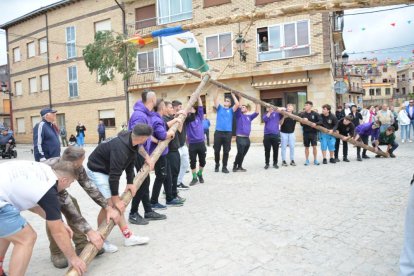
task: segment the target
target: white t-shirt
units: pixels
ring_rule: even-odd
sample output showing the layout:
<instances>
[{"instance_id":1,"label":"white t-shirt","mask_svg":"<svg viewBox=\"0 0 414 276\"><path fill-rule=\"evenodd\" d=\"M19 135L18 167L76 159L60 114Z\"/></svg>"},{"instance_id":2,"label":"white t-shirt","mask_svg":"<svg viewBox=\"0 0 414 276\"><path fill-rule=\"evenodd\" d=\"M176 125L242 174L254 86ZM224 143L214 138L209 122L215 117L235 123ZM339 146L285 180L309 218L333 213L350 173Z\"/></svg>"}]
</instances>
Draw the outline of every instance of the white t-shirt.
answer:
<instances>
[{"instance_id":1,"label":"white t-shirt","mask_svg":"<svg viewBox=\"0 0 414 276\"><path fill-rule=\"evenodd\" d=\"M21 211L29 209L36 206L38 201L42 198L51 187L56 184L57 178L50 166L34 161L10 161L5 163L0 164L0 208L8 204L11 204Z\"/></svg>"}]
</instances>

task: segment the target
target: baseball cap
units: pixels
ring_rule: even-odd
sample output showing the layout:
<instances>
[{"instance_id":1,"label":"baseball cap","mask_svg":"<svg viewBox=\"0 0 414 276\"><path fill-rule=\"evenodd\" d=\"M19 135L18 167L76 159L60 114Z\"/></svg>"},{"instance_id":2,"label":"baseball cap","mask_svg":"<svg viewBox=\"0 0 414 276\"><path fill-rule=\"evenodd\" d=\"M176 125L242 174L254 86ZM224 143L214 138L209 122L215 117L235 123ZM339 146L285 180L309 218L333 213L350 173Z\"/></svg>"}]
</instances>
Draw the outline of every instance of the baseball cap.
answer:
<instances>
[{"instance_id":1,"label":"baseball cap","mask_svg":"<svg viewBox=\"0 0 414 276\"><path fill-rule=\"evenodd\" d=\"M48 107L47 108L43 108L40 112L41 116L43 116L47 114L48 113L56 113L57 111L58 110L54 110Z\"/></svg>"}]
</instances>

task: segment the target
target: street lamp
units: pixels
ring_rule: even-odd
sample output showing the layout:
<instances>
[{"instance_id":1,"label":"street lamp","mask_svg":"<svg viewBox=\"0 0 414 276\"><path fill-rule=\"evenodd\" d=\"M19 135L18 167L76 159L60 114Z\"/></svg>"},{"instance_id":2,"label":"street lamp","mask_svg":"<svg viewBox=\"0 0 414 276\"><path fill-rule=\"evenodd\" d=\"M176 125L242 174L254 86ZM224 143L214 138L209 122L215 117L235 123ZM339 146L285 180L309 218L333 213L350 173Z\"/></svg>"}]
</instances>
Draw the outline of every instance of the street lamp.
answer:
<instances>
[{"instance_id":1,"label":"street lamp","mask_svg":"<svg viewBox=\"0 0 414 276\"><path fill-rule=\"evenodd\" d=\"M349 55L346 53L345 52L342 56L342 62L343 64L347 64L349 59Z\"/></svg>"},{"instance_id":2,"label":"street lamp","mask_svg":"<svg viewBox=\"0 0 414 276\"><path fill-rule=\"evenodd\" d=\"M245 51L245 44L246 42L241 33L239 33L237 39L235 41L238 47L238 51L240 56L240 61L245 62L246 62L247 57L247 53Z\"/></svg>"}]
</instances>

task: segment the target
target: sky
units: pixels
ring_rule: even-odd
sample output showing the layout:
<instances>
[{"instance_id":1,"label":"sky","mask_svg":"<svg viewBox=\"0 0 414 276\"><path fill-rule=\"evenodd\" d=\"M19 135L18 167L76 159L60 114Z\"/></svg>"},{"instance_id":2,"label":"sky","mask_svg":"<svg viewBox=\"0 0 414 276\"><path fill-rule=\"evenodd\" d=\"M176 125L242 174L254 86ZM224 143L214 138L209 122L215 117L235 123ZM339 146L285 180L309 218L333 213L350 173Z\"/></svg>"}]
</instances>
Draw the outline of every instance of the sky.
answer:
<instances>
[{"instance_id":1,"label":"sky","mask_svg":"<svg viewBox=\"0 0 414 276\"><path fill-rule=\"evenodd\" d=\"M365 13L369 12L393 8L397 6L382 7L380 8L351 10L345 12L344 27L344 36L346 51L349 55L351 59L369 58L378 57L380 61L389 58L396 60L401 57L405 58L414 57L414 5L408 7L399 9L373 13ZM0 19L0 25L41 7L57 2L57 0L0 0L0 11L2 11ZM0 30L0 65L7 63L5 31ZM403 46L404 45L410 45L405 48L398 48L390 50L371 53L372 50ZM362 12L366 14L354 15L349 15ZM366 53L356 54L352 53L366 51Z\"/></svg>"}]
</instances>

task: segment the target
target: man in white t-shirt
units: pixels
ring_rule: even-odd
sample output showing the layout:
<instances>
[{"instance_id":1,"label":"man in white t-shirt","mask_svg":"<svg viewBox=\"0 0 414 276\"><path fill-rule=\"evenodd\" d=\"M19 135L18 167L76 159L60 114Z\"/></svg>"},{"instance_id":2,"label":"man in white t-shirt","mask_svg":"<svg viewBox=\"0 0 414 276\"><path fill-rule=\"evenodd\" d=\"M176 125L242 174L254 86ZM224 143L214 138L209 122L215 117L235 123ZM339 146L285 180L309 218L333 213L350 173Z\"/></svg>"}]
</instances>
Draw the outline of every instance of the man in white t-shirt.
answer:
<instances>
[{"instance_id":1,"label":"man in white t-shirt","mask_svg":"<svg viewBox=\"0 0 414 276\"><path fill-rule=\"evenodd\" d=\"M32 161L12 161L0 165L0 215L0 258L3 259L6 254L7 249L10 242L14 244L12 256L9 264L10 270L10 275L24 275L27 269L29 263L36 238L36 234L34 230L20 214L21 211L29 210L38 214L46 219L49 228L59 247L65 255L73 267L77 270L78 274L83 274L86 269L86 265L83 260L78 257L71 243L71 238L72 232L68 226L62 222L60 206L58 198L58 192L69 187L71 183L75 180L75 171L72 162L61 161L50 167L48 165Z\"/></svg>"}]
</instances>

